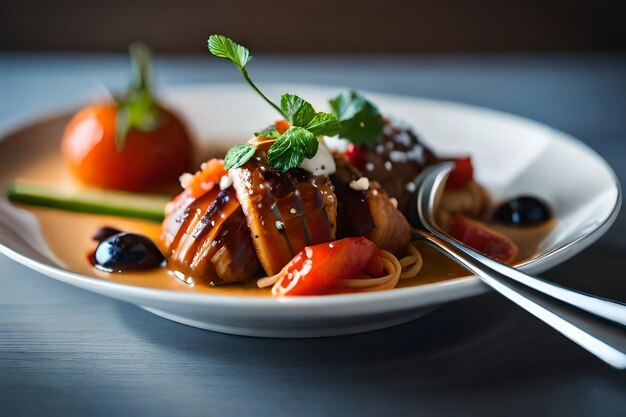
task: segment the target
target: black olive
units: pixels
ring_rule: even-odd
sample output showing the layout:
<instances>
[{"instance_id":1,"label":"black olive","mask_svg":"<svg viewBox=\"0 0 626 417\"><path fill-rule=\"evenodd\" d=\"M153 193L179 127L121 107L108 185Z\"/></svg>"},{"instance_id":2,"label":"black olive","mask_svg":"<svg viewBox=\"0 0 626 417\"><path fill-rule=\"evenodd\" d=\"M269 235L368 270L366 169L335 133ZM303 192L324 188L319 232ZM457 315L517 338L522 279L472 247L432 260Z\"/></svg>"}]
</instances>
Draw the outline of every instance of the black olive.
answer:
<instances>
[{"instance_id":1,"label":"black olive","mask_svg":"<svg viewBox=\"0 0 626 417\"><path fill-rule=\"evenodd\" d=\"M120 233L103 239L95 250L94 256L95 266L99 269L109 272L121 272L131 270L140 270L151 269L165 265L165 258L155 244L148 238L142 235L130 233Z\"/></svg>"},{"instance_id":2,"label":"black olive","mask_svg":"<svg viewBox=\"0 0 626 417\"><path fill-rule=\"evenodd\" d=\"M495 211L492 218L494 222L511 225L520 226L532 226L540 224L548 220L552 217L551 212L546 203L536 198L527 196L521 196L502 203Z\"/></svg>"},{"instance_id":3,"label":"black olive","mask_svg":"<svg viewBox=\"0 0 626 417\"><path fill-rule=\"evenodd\" d=\"M106 226L99 228L92 236L92 240L99 242L109 237L117 234L122 233L122 231L112 227Z\"/></svg>"}]
</instances>

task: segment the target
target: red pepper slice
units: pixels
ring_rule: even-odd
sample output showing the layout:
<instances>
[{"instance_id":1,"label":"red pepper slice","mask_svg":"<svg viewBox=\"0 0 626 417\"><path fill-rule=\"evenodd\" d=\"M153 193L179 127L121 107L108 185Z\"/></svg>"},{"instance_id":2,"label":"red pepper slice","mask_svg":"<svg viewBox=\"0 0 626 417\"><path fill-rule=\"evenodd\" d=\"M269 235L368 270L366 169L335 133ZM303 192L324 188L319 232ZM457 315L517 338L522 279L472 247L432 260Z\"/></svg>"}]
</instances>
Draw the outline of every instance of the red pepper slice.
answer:
<instances>
[{"instance_id":1,"label":"red pepper slice","mask_svg":"<svg viewBox=\"0 0 626 417\"><path fill-rule=\"evenodd\" d=\"M366 161L362 149L357 145L353 144L349 144L344 154L350 163L354 166L360 169L363 169L366 163Z\"/></svg>"},{"instance_id":2,"label":"red pepper slice","mask_svg":"<svg viewBox=\"0 0 626 417\"><path fill-rule=\"evenodd\" d=\"M466 186L468 182L473 181L473 168L470 156L465 158L460 158L452 160L455 162L455 168L453 169L448 177L446 184L446 188L451 189L460 189Z\"/></svg>"},{"instance_id":3,"label":"red pepper slice","mask_svg":"<svg viewBox=\"0 0 626 417\"><path fill-rule=\"evenodd\" d=\"M494 259L504 263L510 263L518 256L518 247L510 238L490 228L486 225L477 221L469 219L459 214L454 216L451 226L448 231L451 236L481 253Z\"/></svg>"},{"instance_id":4,"label":"red pepper slice","mask_svg":"<svg viewBox=\"0 0 626 417\"><path fill-rule=\"evenodd\" d=\"M364 273L372 272L382 274L382 265L371 259L380 258L380 251L374 243L363 237L352 237L306 247L293 258L280 272L278 281L273 290L276 295L302 296L311 295L319 295L338 292L331 288L338 280L357 277Z\"/></svg>"}]
</instances>

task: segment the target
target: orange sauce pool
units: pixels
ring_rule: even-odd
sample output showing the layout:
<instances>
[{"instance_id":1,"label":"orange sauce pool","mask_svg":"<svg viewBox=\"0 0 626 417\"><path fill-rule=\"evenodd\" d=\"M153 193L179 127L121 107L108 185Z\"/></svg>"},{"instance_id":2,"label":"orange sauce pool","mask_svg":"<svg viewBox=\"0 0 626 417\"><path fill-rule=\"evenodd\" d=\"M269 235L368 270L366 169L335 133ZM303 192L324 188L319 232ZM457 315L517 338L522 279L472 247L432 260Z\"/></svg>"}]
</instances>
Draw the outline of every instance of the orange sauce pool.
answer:
<instances>
[{"instance_id":1,"label":"orange sauce pool","mask_svg":"<svg viewBox=\"0 0 626 417\"><path fill-rule=\"evenodd\" d=\"M87 254L94 250L97 244L91 238L95 231L104 226L111 226L123 231L144 234L159 244L160 224L143 221L96 215L75 213L52 209L21 206L37 217L49 248L64 264L65 269L91 277L136 286L181 291L244 296L271 296L270 289L257 289L255 281L244 284L232 284L216 287L199 282L191 286L179 280L163 268L145 272L110 274L95 269L88 261ZM67 171L60 157L58 139L67 121L65 116L34 125L18 133L2 144L3 153L0 157L0 178L22 178L57 184L73 184L73 180ZM420 244L419 249L424 259L424 266L416 278L399 281L400 288L448 280L468 275L467 271L452 262L444 255L427 245ZM496 227L508 236L519 246L518 263L531 258L537 253L540 244L554 228L556 222L552 221L538 227L526 228Z\"/></svg>"},{"instance_id":2,"label":"orange sauce pool","mask_svg":"<svg viewBox=\"0 0 626 417\"><path fill-rule=\"evenodd\" d=\"M35 207L24 207L38 218L44 236L51 250L64 264L65 269L89 276L114 282L137 286L171 290L242 296L271 296L270 289L257 289L255 281L243 284L231 284L220 286L210 286L201 282L189 285L176 278L165 268L142 272L108 273L97 270L89 262L87 256L98 244L92 240L92 236L101 226L110 226L128 232L143 234L151 238L155 243L160 244L160 224L144 221L105 216L67 212L59 210ZM437 282L467 276L468 272L428 245L420 243L418 247L424 260L424 265L417 277L400 281L399 288ZM496 227L508 236L519 246L518 263L530 258L536 254L539 245L554 227L554 222L549 222L541 226L530 228Z\"/></svg>"}]
</instances>

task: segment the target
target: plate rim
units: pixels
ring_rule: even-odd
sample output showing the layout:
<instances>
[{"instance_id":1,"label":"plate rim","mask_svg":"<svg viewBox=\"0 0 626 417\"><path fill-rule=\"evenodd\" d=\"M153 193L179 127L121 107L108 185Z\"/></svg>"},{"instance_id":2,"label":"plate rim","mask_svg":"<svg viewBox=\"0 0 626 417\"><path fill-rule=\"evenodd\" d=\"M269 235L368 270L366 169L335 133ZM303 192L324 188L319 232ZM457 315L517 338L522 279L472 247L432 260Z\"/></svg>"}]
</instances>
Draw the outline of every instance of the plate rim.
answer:
<instances>
[{"instance_id":1,"label":"plate rim","mask_svg":"<svg viewBox=\"0 0 626 417\"><path fill-rule=\"evenodd\" d=\"M464 294L441 301L424 300L423 304L412 302L412 308L473 296L486 292L491 289L473 274L454 279L385 291L317 296L285 297L267 297L198 293L143 287L109 281L80 274L41 262L0 243L0 253L30 269L57 280L80 288L121 299L139 298L165 302L223 307L236 306L242 309L274 308L281 306L306 309L319 307L331 303L340 305L345 310L365 304L371 307L380 306L371 310L386 310L384 301L415 301L426 295L454 290L460 291ZM525 272L544 271L569 259L595 242L610 228L618 216L622 202L622 189L616 173L606 160L593 149L579 139L546 124L526 117L491 108L460 102L408 95L379 92L368 90L359 90L368 95L377 96L392 100L413 101L445 107L482 113L491 116L503 117L532 126L543 128L552 133L550 139L576 145L599 161L610 176L616 195L611 211L607 217L591 231L574 240L515 266ZM0 143L31 125L58 118L75 111L81 100L75 102L37 111L20 113L0 122ZM229 82L211 83L190 83L162 86L161 91L168 93L190 89L240 88L241 83ZM307 89L316 88L342 90L346 88L323 84L289 83L264 83L269 88Z\"/></svg>"}]
</instances>

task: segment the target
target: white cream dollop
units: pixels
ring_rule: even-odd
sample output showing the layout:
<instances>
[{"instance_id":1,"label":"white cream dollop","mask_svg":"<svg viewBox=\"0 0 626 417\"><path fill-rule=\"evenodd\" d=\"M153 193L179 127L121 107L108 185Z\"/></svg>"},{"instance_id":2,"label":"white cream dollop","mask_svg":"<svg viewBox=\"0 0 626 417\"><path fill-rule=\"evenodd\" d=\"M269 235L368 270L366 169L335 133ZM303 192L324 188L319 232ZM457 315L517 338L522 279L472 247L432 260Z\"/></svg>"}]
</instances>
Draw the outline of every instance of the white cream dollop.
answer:
<instances>
[{"instance_id":1,"label":"white cream dollop","mask_svg":"<svg viewBox=\"0 0 626 417\"><path fill-rule=\"evenodd\" d=\"M310 159L306 158L303 161L300 167L315 175L330 175L336 173L336 166L331 152L327 146L323 138L319 140L319 146L317 152L314 157Z\"/></svg>"}]
</instances>

